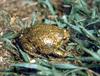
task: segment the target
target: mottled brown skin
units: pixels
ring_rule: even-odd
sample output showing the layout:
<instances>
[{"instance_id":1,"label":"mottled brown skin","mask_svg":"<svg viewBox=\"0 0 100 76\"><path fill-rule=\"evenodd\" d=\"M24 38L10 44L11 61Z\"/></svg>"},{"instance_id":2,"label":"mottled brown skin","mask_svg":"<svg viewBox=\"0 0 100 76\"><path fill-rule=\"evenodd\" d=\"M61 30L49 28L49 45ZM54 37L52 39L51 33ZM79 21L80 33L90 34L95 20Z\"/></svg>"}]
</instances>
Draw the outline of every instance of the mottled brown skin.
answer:
<instances>
[{"instance_id":1,"label":"mottled brown skin","mask_svg":"<svg viewBox=\"0 0 100 76\"><path fill-rule=\"evenodd\" d=\"M66 57L67 55L68 54L64 51L59 49L61 48L61 46L69 40L69 32L64 29L59 28L56 26L52 25L48 25L40 24L42 25L37 25L33 27L27 28L21 32L19 39L20 42L25 52L27 52L29 55L37 57L40 55L47 55L45 56L53 55L57 57Z\"/></svg>"}]
</instances>

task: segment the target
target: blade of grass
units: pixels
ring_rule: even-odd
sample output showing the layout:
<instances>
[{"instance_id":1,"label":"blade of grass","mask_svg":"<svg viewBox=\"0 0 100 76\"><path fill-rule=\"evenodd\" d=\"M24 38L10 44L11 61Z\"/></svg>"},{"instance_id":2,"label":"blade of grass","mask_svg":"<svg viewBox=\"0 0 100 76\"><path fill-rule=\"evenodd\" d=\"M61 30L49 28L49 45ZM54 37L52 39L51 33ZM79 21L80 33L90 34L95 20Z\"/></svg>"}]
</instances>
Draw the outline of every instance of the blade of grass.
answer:
<instances>
[{"instance_id":1,"label":"blade of grass","mask_svg":"<svg viewBox=\"0 0 100 76\"><path fill-rule=\"evenodd\" d=\"M17 51L19 51L19 53L20 53L22 57L25 62L30 62L28 54L21 50L18 45L16 45L17 47Z\"/></svg>"},{"instance_id":2,"label":"blade of grass","mask_svg":"<svg viewBox=\"0 0 100 76\"><path fill-rule=\"evenodd\" d=\"M55 68L62 69L76 69L81 68L85 69L87 68L77 66L72 64L52 64Z\"/></svg>"},{"instance_id":3,"label":"blade of grass","mask_svg":"<svg viewBox=\"0 0 100 76\"><path fill-rule=\"evenodd\" d=\"M84 47L82 43L78 40L75 39L75 43L76 42L80 45L81 49L82 49L93 57L97 60L100 61L100 56L96 53L91 50L88 49Z\"/></svg>"},{"instance_id":4,"label":"blade of grass","mask_svg":"<svg viewBox=\"0 0 100 76\"><path fill-rule=\"evenodd\" d=\"M55 15L55 10L54 12L53 6L50 1L51 0L38 0L38 2L42 3L48 6L48 8L52 15Z\"/></svg>"}]
</instances>

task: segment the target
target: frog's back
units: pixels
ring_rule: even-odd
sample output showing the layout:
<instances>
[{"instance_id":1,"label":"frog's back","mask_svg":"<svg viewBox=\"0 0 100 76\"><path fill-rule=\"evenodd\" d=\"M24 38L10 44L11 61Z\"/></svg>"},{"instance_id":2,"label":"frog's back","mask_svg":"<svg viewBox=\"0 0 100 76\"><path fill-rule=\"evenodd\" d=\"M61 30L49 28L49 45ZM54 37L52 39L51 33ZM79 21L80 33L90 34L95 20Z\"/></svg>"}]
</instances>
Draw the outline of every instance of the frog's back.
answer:
<instances>
[{"instance_id":1,"label":"frog's back","mask_svg":"<svg viewBox=\"0 0 100 76\"><path fill-rule=\"evenodd\" d=\"M31 28L27 28L30 30L28 30L26 35L29 39L30 37L30 40L36 44L38 46L41 46L48 45L49 42L52 43L51 45L54 46L54 43L56 46L57 41L61 41L59 40L63 38L63 30L59 28L59 30L57 26L51 25L38 25L36 26ZM46 45L46 41L48 41L47 43ZM51 41L49 41L49 40L50 40ZM40 44L41 45L39 45L39 44Z\"/></svg>"}]
</instances>

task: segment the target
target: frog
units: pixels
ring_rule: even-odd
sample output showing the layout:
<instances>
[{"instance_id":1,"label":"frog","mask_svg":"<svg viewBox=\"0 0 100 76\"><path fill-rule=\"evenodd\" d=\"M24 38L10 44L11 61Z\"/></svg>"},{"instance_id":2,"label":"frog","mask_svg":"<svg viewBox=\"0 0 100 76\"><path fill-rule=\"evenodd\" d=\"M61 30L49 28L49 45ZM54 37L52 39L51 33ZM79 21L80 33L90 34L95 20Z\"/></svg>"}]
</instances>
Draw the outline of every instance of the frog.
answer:
<instances>
[{"instance_id":1,"label":"frog","mask_svg":"<svg viewBox=\"0 0 100 76\"><path fill-rule=\"evenodd\" d=\"M51 24L39 24L32 27L29 27L22 30L21 31L17 38L17 40L20 45L20 46L24 52L25 52L29 55L35 57L45 56L48 57L63 58L64 58L68 55L67 54L66 50L64 50L63 51L62 46L68 42L70 37L70 35L69 30L62 28L59 27L55 25Z\"/></svg>"}]
</instances>

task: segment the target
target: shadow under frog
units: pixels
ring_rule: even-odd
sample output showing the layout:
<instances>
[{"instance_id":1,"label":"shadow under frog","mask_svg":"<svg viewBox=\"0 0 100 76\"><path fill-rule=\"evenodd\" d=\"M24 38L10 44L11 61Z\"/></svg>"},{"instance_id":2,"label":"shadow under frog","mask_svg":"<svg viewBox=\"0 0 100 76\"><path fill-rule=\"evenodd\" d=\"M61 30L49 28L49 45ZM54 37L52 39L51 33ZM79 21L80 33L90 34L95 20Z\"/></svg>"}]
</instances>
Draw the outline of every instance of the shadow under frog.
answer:
<instances>
[{"instance_id":1,"label":"shadow under frog","mask_svg":"<svg viewBox=\"0 0 100 76\"><path fill-rule=\"evenodd\" d=\"M38 58L41 57L45 57L50 59L51 58L55 59L58 58L65 58L67 56L67 52L61 49L61 48L64 44L68 42L70 35L69 36L69 31L68 31L64 29L62 29L56 26L52 25L40 24L42 25L37 25L33 27L25 28L27 29L22 30L18 36L18 37L15 38L15 40L17 44L23 51L27 53L31 56Z\"/></svg>"}]
</instances>

